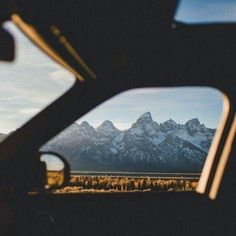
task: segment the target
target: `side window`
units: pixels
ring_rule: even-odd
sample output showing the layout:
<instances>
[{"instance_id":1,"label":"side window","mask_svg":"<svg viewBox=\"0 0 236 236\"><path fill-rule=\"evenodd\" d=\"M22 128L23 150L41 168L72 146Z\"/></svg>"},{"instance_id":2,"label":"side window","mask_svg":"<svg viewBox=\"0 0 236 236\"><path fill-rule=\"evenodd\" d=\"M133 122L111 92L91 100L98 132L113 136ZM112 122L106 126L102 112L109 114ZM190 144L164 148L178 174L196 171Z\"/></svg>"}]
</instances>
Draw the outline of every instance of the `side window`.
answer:
<instances>
[{"instance_id":1,"label":"side window","mask_svg":"<svg viewBox=\"0 0 236 236\"><path fill-rule=\"evenodd\" d=\"M14 36L16 49L16 60L12 63L0 62L0 141L6 137L11 132L18 128L24 123L40 111L46 106L71 87L74 82L74 76L50 59L35 46L18 30L16 26L11 23L7 23L4 27Z\"/></svg>"},{"instance_id":2,"label":"side window","mask_svg":"<svg viewBox=\"0 0 236 236\"><path fill-rule=\"evenodd\" d=\"M184 87L180 88L156 88L136 89L125 92L107 101L84 116L42 147L42 150L56 152L64 156L71 165L71 178L69 186L55 191L59 193L68 192L137 192L168 191L192 191L196 189L199 178L222 114L223 95L215 89L202 87Z\"/></svg>"}]
</instances>

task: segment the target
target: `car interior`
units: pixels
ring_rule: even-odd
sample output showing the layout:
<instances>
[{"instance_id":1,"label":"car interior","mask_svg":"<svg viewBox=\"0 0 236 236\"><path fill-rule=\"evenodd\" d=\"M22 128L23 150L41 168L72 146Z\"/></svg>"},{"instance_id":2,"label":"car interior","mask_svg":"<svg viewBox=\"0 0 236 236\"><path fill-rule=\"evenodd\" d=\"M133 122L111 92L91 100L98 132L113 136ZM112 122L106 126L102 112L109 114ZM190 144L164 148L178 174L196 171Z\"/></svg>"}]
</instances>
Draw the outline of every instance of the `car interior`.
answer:
<instances>
[{"instance_id":1,"label":"car interior","mask_svg":"<svg viewBox=\"0 0 236 236\"><path fill-rule=\"evenodd\" d=\"M11 22L32 44L61 68L69 73L74 79L70 81L64 81L62 85L69 83L60 93L48 102L27 121L6 136L0 143L0 210L0 235L170 235L236 235L236 208L235 147L236 119L235 115L236 91L235 81L236 71L236 27L235 20L206 22L202 19L196 23L182 21L175 17L182 1L170 0L101 1L87 0L36 1L16 0L3 0L0 4L0 60L16 66L13 62L17 53L16 38L4 24ZM124 184L121 190L117 188L113 191L102 193L96 191L72 192L67 187L76 176L74 159L68 160L60 145L53 149L53 137L58 137L79 119L87 114L97 116L101 113L92 113L94 108L105 106L111 101L118 105L118 114L123 112L122 108L129 100L133 109L142 106L147 110L149 98L141 94L158 89L158 94L164 93L168 95L173 91L183 88L192 88L184 93L191 99L190 106L195 107L194 89L204 88L217 90L221 97L222 108L216 131L208 128L209 132L213 134L206 157L197 176L198 183L196 189L189 191L174 191L167 188L163 191L128 191ZM26 63L25 72L19 75L25 76L30 73L29 63L41 64L36 60ZM85 176L86 165L93 166L96 161L79 166L81 173ZM41 80L39 70L32 73L32 80ZM174 101L179 98L173 94L173 101L169 98L170 108L174 110ZM120 164L121 176L130 170ZM153 166L148 166L150 176L145 181L152 179ZM232 1L215 1L220 7ZM86 181L90 181L92 173L86 173ZM117 99L126 100L119 108ZM0 76L6 76L14 69L9 69ZM140 172L144 169L137 165L134 171ZM103 165L99 170L109 176ZM44 84L45 90L51 87L49 82ZM55 74L55 80L61 79L60 74ZM59 165L49 167L50 161ZM80 146L82 151L84 142L82 139ZM210 99L208 110L213 106ZM133 98L132 91L139 95ZM112 175L116 175L110 164ZM207 100L201 99L202 103L207 104ZM44 66L50 66L47 61ZM211 115L212 120L217 118ZM93 169L94 176L97 170ZM137 117L132 118L133 123ZM172 151L170 147L166 152ZM202 150L196 149L200 154ZM192 144L187 146L193 148Z\"/></svg>"}]
</instances>

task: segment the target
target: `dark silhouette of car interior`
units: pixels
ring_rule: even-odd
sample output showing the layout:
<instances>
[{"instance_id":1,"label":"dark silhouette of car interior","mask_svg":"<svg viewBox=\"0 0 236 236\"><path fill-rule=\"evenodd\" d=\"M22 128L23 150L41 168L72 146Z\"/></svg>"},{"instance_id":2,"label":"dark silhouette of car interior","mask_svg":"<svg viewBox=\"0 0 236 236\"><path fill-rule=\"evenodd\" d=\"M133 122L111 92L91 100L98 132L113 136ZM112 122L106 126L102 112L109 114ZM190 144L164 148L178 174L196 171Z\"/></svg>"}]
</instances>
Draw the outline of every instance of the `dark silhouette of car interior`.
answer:
<instances>
[{"instance_id":1,"label":"dark silhouette of car interior","mask_svg":"<svg viewBox=\"0 0 236 236\"><path fill-rule=\"evenodd\" d=\"M1 218L0 227L3 235L175 235L236 235L236 193L235 128L236 27L235 23L195 24L186 24L173 20L178 2L173 0L97 1L90 0L84 1L63 0L59 1L49 0L50 1L3 0L0 4L0 24L11 20L39 47L47 54L74 74L77 79L73 86L59 98L1 142L0 147L0 180L1 192L0 209L10 212L10 224ZM216 88L227 96L230 107L204 193L188 192L85 194L47 194L44 190L45 166L39 159L39 148L73 122L101 103L121 92L134 88L157 87L177 87L180 86L204 86ZM0 35L0 60L14 61L14 38L1 26ZM227 163L216 200L209 198L216 171L221 161L222 153L226 152L225 146L229 149ZM38 193L29 195L30 190ZM69 166L65 175L69 176Z\"/></svg>"}]
</instances>

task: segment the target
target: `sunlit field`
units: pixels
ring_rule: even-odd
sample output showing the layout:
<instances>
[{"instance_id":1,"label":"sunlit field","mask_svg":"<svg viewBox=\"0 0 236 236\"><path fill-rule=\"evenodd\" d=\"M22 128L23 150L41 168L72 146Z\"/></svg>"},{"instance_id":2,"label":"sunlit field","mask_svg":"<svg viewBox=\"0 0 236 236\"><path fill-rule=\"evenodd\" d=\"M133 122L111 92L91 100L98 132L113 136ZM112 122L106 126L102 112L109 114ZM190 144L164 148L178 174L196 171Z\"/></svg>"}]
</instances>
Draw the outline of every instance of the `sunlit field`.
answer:
<instances>
[{"instance_id":1,"label":"sunlit field","mask_svg":"<svg viewBox=\"0 0 236 236\"><path fill-rule=\"evenodd\" d=\"M157 177L141 177L119 176L91 176L87 175L85 176L72 176L70 180L69 185L65 187L60 189L54 190L55 193L108 193L117 192L115 193L124 192L156 192L179 191L193 191L197 188L198 178L176 178L168 179Z\"/></svg>"}]
</instances>

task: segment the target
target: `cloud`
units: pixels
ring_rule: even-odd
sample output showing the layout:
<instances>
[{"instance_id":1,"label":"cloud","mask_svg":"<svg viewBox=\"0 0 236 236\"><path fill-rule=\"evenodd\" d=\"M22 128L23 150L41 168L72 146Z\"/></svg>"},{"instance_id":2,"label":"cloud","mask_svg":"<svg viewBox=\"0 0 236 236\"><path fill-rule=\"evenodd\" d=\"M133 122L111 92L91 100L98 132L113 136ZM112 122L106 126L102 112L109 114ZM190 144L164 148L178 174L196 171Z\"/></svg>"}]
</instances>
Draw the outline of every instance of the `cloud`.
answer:
<instances>
[{"instance_id":1,"label":"cloud","mask_svg":"<svg viewBox=\"0 0 236 236\"><path fill-rule=\"evenodd\" d=\"M4 26L12 33L15 38L16 44L16 59L14 63L0 63L0 132L4 132L6 133L19 127L37 113L57 98L72 86L75 80L73 75L64 69L51 59L49 58L18 30L12 23L9 23Z\"/></svg>"},{"instance_id":2,"label":"cloud","mask_svg":"<svg viewBox=\"0 0 236 236\"><path fill-rule=\"evenodd\" d=\"M40 110L41 109L33 108L27 108L20 110L20 112L18 113L29 115L27 114L32 115L37 114Z\"/></svg>"},{"instance_id":3,"label":"cloud","mask_svg":"<svg viewBox=\"0 0 236 236\"><path fill-rule=\"evenodd\" d=\"M63 69L59 69L57 70L56 70L50 73L50 77L56 82L64 84L67 82L71 82L71 78L75 76L71 75L73 74Z\"/></svg>"}]
</instances>

